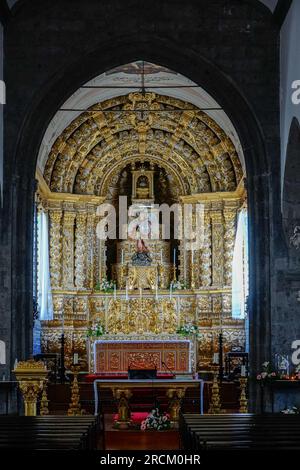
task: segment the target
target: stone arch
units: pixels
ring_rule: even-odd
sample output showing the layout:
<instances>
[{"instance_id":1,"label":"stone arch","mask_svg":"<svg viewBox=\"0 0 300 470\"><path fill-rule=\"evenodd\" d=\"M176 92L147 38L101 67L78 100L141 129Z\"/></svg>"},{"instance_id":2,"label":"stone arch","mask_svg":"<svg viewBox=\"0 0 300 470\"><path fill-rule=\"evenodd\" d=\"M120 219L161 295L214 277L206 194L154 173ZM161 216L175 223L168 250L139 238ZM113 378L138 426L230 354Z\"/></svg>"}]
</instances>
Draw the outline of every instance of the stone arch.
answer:
<instances>
[{"instance_id":1,"label":"stone arch","mask_svg":"<svg viewBox=\"0 0 300 470\"><path fill-rule=\"evenodd\" d=\"M299 250L300 248L300 124L297 118L295 116L291 123L287 147L285 168L283 190L283 199L282 212L284 229L288 242L290 246L296 248L297 243L295 230L299 227Z\"/></svg>"},{"instance_id":2,"label":"stone arch","mask_svg":"<svg viewBox=\"0 0 300 470\"><path fill-rule=\"evenodd\" d=\"M15 162L15 173L12 178L14 190L13 212L20 215L13 220L15 231L12 251L14 260L18 260L18 276L24 275L25 285L19 285L16 280L13 290L13 319L17 320L18 315L24 316L22 336L27 338L24 354L28 355L31 349L31 333L32 321L29 316L32 310L31 299L31 279L28 269L32 261L31 249L24 250L24 246L31 246L32 207L34 190L34 176L37 157L42 138L51 119L62 102L83 83L95 76L122 63L131 62L141 58L164 66L183 74L207 90L225 110L237 131L244 150L247 173L247 183L250 220L250 286L251 294L249 302L251 333L251 365L254 372L270 353L270 259L269 195L270 181L270 173L262 131L251 107L233 81L218 68L191 48L159 35L144 33L142 40L139 34L122 37L114 37L91 52L78 58L76 62L61 69L36 93L19 135L15 153L13 157ZM263 236L258 236L257 227Z\"/></svg>"}]
</instances>

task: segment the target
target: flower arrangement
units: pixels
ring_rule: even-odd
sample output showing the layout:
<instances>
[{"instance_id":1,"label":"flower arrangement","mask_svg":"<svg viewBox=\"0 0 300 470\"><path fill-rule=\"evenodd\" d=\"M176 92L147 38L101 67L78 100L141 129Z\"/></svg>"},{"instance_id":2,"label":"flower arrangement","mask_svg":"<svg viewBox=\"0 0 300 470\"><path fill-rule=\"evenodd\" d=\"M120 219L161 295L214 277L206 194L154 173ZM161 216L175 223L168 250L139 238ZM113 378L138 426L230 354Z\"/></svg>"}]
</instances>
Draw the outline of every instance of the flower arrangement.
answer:
<instances>
[{"instance_id":1,"label":"flower arrangement","mask_svg":"<svg viewBox=\"0 0 300 470\"><path fill-rule=\"evenodd\" d=\"M200 334L198 326L194 324L190 323L187 323L183 325L177 330L177 334L179 334L185 336L190 336L195 335L200 338Z\"/></svg>"},{"instance_id":2,"label":"flower arrangement","mask_svg":"<svg viewBox=\"0 0 300 470\"><path fill-rule=\"evenodd\" d=\"M262 365L262 371L258 374L256 378L259 382L263 383L272 381L277 379L280 378L277 372L272 369L272 366L270 362L264 362Z\"/></svg>"},{"instance_id":3,"label":"flower arrangement","mask_svg":"<svg viewBox=\"0 0 300 470\"><path fill-rule=\"evenodd\" d=\"M142 421L141 426L141 430L143 431L153 429L151 430L156 430L158 431L170 429L171 425L171 423L169 417L166 413L161 412L159 408L157 407L153 409L152 410L144 421Z\"/></svg>"},{"instance_id":4,"label":"flower arrangement","mask_svg":"<svg viewBox=\"0 0 300 470\"><path fill-rule=\"evenodd\" d=\"M95 290L98 290L106 292L113 292L115 287L115 281L108 281L107 279L103 279L101 283L99 283L95 286Z\"/></svg>"},{"instance_id":5,"label":"flower arrangement","mask_svg":"<svg viewBox=\"0 0 300 470\"><path fill-rule=\"evenodd\" d=\"M291 407L293 408L287 408L281 411L281 413L285 414L289 414L296 415L300 414L300 408L299 408L295 406Z\"/></svg>"},{"instance_id":6,"label":"flower arrangement","mask_svg":"<svg viewBox=\"0 0 300 470\"><path fill-rule=\"evenodd\" d=\"M87 336L90 337L94 336L98 337L101 336L106 333L104 325L103 325L100 323L96 323L88 328L87 332Z\"/></svg>"},{"instance_id":7,"label":"flower arrangement","mask_svg":"<svg viewBox=\"0 0 300 470\"><path fill-rule=\"evenodd\" d=\"M186 284L181 282L182 281L176 280L178 281L172 281L170 286L172 289L173 290L182 290L187 289L187 288Z\"/></svg>"}]
</instances>

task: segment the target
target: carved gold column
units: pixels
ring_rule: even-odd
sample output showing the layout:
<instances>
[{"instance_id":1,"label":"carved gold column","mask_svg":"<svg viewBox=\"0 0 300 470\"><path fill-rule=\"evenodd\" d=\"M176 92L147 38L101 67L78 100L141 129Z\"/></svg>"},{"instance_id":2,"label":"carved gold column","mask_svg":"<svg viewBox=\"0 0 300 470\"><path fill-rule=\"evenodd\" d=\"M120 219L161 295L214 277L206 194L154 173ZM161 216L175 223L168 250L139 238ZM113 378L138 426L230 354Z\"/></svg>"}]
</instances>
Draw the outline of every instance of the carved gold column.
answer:
<instances>
[{"instance_id":1,"label":"carved gold column","mask_svg":"<svg viewBox=\"0 0 300 470\"><path fill-rule=\"evenodd\" d=\"M211 210L212 234L212 284L215 286L223 286L224 253L224 246L223 242L224 232L223 219L221 210Z\"/></svg>"},{"instance_id":2,"label":"carved gold column","mask_svg":"<svg viewBox=\"0 0 300 470\"><path fill-rule=\"evenodd\" d=\"M37 402L38 394L42 391L44 382L47 376L48 372L43 362L37 362L33 360L27 360L29 361L18 362L17 367L13 370L19 383L19 387L24 399L25 409L25 416L37 416Z\"/></svg>"},{"instance_id":3,"label":"carved gold column","mask_svg":"<svg viewBox=\"0 0 300 470\"><path fill-rule=\"evenodd\" d=\"M77 288L81 289L85 289L86 271L86 225L87 217L86 213L81 212L76 215L75 245L75 284Z\"/></svg>"},{"instance_id":4,"label":"carved gold column","mask_svg":"<svg viewBox=\"0 0 300 470\"><path fill-rule=\"evenodd\" d=\"M61 262L62 250L61 224L62 214L62 210L49 210L50 224L50 262L51 284L53 289L61 287L62 281L62 266Z\"/></svg>"},{"instance_id":5,"label":"carved gold column","mask_svg":"<svg viewBox=\"0 0 300 470\"><path fill-rule=\"evenodd\" d=\"M63 221L63 287L66 289L74 289L74 221L76 216L76 212L65 211Z\"/></svg>"},{"instance_id":6,"label":"carved gold column","mask_svg":"<svg viewBox=\"0 0 300 470\"><path fill-rule=\"evenodd\" d=\"M207 211L205 211L204 220L204 243L202 248L200 252L200 269L201 267L200 276L200 280L201 286L210 286L212 281L212 264L211 241L211 224L210 213Z\"/></svg>"},{"instance_id":7,"label":"carved gold column","mask_svg":"<svg viewBox=\"0 0 300 470\"><path fill-rule=\"evenodd\" d=\"M224 286L231 286L232 278L232 262L234 246L235 236L235 226L236 212L236 208L225 207L223 212L224 218Z\"/></svg>"},{"instance_id":8,"label":"carved gold column","mask_svg":"<svg viewBox=\"0 0 300 470\"><path fill-rule=\"evenodd\" d=\"M89 211L87 217L86 237L87 243L87 278L88 286L92 291L97 283L95 268L95 214L94 207L89 207Z\"/></svg>"}]
</instances>

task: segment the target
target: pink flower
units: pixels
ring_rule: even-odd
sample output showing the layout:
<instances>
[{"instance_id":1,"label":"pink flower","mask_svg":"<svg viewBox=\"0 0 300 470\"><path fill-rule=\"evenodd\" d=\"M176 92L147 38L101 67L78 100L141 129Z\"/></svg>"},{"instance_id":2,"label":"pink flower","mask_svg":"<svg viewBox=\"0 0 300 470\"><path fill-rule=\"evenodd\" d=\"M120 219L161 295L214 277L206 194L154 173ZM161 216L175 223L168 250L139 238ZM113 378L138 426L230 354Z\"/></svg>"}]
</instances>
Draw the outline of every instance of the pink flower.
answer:
<instances>
[{"instance_id":1,"label":"pink flower","mask_svg":"<svg viewBox=\"0 0 300 470\"><path fill-rule=\"evenodd\" d=\"M263 377L259 374L258 376L257 374L257 380L261 380L262 378Z\"/></svg>"},{"instance_id":2,"label":"pink flower","mask_svg":"<svg viewBox=\"0 0 300 470\"><path fill-rule=\"evenodd\" d=\"M272 377L275 377L276 375L275 371L274 373L273 371L271 374Z\"/></svg>"},{"instance_id":3,"label":"pink flower","mask_svg":"<svg viewBox=\"0 0 300 470\"><path fill-rule=\"evenodd\" d=\"M143 423L141 425L141 430L144 431L146 430L146 425L147 424Z\"/></svg>"}]
</instances>

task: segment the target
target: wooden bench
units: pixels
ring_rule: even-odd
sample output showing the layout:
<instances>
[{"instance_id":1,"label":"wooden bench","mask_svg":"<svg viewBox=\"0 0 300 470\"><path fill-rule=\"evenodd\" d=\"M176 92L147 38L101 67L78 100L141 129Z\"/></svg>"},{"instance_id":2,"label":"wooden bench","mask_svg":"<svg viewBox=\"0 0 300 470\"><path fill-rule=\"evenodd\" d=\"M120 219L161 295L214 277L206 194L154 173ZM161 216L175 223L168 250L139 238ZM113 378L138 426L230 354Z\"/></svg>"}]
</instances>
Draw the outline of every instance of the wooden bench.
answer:
<instances>
[{"instance_id":1,"label":"wooden bench","mask_svg":"<svg viewBox=\"0 0 300 470\"><path fill-rule=\"evenodd\" d=\"M234 449L281 450L285 449L296 450L300 450L300 417L296 415L262 415L240 414L214 415L183 414L180 418L180 430L182 447L187 450L199 451L202 449Z\"/></svg>"},{"instance_id":2,"label":"wooden bench","mask_svg":"<svg viewBox=\"0 0 300 470\"><path fill-rule=\"evenodd\" d=\"M0 416L0 450L17 448L19 449L42 450L90 450L104 447L99 443L103 437L103 425L101 417L89 416L81 416L77 417L63 416L13 417L11 416Z\"/></svg>"}]
</instances>

